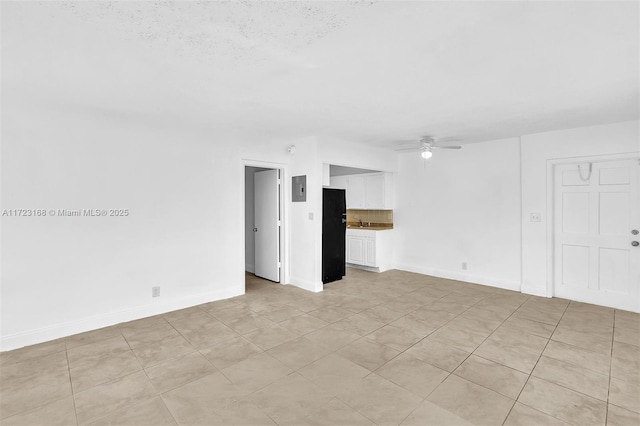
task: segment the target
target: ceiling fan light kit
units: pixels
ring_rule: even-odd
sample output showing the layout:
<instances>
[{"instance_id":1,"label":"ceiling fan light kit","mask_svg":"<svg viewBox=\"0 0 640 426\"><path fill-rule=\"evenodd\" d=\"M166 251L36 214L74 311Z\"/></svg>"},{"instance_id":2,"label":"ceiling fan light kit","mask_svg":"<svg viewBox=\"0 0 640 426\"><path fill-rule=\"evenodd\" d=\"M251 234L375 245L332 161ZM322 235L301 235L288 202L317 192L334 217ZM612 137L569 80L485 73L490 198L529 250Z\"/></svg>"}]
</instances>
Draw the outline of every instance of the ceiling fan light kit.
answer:
<instances>
[{"instance_id":1,"label":"ceiling fan light kit","mask_svg":"<svg viewBox=\"0 0 640 426\"><path fill-rule=\"evenodd\" d=\"M434 138L430 136L424 136L418 141L414 141L418 143L418 145L414 147L410 148L399 148L395 151L416 151L420 152L421 157L426 160L433 156L433 149L461 149L463 146L455 145L441 146L436 144Z\"/></svg>"}]
</instances>

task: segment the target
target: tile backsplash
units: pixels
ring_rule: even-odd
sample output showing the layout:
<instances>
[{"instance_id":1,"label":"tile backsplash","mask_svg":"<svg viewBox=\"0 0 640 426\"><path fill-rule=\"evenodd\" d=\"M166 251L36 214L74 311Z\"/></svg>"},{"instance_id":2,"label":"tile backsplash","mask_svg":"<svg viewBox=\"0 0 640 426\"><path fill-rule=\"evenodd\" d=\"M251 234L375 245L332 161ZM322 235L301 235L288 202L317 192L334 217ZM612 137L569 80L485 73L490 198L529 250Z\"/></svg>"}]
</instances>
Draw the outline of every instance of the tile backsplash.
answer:
<instances>
[{"instance_id":1,"label":"tile backsplash","mask_svg":"<svg viewBox=\"0 0 640 426\"><path fill-rule=\"evenodd\" d=\"M371 210L351 209L347 209L347 224L352 225L358 225L360 220L364 223L372 225L370 226L388 227L393 228L393 210Z\"/></svg>"}]
</instances>

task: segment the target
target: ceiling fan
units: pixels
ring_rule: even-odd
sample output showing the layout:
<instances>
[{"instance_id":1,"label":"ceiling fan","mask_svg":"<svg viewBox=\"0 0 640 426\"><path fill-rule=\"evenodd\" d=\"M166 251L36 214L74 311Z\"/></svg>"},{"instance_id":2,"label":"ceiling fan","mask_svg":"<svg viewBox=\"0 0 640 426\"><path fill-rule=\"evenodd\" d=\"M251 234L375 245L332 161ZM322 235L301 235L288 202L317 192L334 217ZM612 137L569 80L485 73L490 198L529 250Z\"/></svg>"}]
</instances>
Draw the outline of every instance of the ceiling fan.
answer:
<instances>
[{"instance_id":1,"label":"ceiling fan","mask_svg":"<svg viewBox=\"0 0 640 426\"><path fill-rule=\"evenodd\" d=\"M398 148L394 151L403 152L416 151L420 152L422 157L425 159L431 158L433 154L433 149L460 149L463 147L459 145L447 145L445 146L437 145L434 138L430 136L424 136L418 141L401 141L399 145L411 143L415 146L404 148Z\"/></svg>"}]
</instances>

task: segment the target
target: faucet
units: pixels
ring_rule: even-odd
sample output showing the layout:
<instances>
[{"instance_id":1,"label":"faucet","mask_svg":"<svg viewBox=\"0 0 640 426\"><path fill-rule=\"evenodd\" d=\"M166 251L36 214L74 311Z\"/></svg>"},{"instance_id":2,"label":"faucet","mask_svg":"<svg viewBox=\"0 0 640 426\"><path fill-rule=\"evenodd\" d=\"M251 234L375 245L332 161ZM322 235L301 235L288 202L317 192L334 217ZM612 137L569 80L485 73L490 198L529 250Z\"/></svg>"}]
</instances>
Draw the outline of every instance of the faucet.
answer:
<instances>
[{"instance_id":1,"label":"faucet","mask_svg":"<svg viewBox=\"0 0 640 426\"><path fill-rule=\"evenodd\" d=\"M364 225L362 219L359 219L359 223L360 227L364 227Z\"/></svg>"}]
</instances>

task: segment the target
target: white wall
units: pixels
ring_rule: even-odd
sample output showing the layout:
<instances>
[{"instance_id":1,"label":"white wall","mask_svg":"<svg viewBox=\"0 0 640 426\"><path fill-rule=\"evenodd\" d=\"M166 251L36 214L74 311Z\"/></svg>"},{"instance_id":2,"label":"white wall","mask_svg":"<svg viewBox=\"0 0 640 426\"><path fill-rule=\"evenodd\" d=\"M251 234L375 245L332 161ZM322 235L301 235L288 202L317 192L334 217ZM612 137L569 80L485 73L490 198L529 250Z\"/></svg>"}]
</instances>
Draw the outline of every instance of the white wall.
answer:
<instances>
[{"instance_id":1,"label":"white wall","mask_svg":"<svg viewBox=\"0 0 640 426\"><path fill-rule=\"evenodd\" d=\"M285 140L274 137L217 133L210 127L198 128L172 121L80 108L45 109L3 94L2 123L2 209L34 208L65 209L129 208L130 214L127 218L54 217L2 219L1 348L5 350L200 303L241 294L244 288L245 227L244 166L249 160L285 168L287 241L289 249L288 282L312 291L321 291L321 236L322 164L326 163L397 172L396 245L395 260L399 268L516 289L522 272L525 292L541 292L545 285L545 217L541 226L524 221L522 230L524 266L520 266L520 220L533 211L545 212L545 175L547 158L638 151L638 122L632 122L522 137L522 214L520 210L520 145L512 139L469 145L461 151L440 151L425 168L418 156L402 155L397 165L389 151L314 137ZM290 203L290 176L307 174L308 202ZM161 285L161 298L151 299L151 286ZM291 142L298 147L293 157L285 149ZM461 261L468 261L468 271L460 271Z\"/></svg>"},{"instance_id":2,"label":"white wall","mask_svg":"<svg viewBox=\"0 0 640 426\"><path fill-rule=\"evenodd\" d=\"M362 169L381 171L395 173L399 169L396 160L396 153L386 149L374 148L340 139L330 138L323 138L319 140L320 144L318 153L324 163L333 165L337 165Z\"/></svg>"},{"instance_id":3,"label":"white wall","mask_svg":"<svg viewBox=\"0 0 640 426\"><path fill-rule=\"evenodd\" d=\"M395 240L394 260L396 267L400 269L516 290L520 288L520 191L519 146L518 139L507 139L467 145L461 150L437 150L432 159L425 162L417 152L398 155L398 173L396 179L396 208L394 212L394 228ZM467 262L467 270L462 270L461 262Z\"/></svg>"},{"instance_id":4,"label":"white wall","mask_svg":"<svg viewBox=\"0 0 640 426\"><path fill-rule=\"evenodd\" d=\"M517 138L466 145L462 151L437 151L429 162L425 163L417 155L403 154L398 156L397 195L394 222L396 267L400 269L491 285L543 296L552 296L547 277L550 271L548 245L551 225L547 217L548 201L551 194L547 194L547 173L549 160L628 153L638 153L640 149L640 123L636 121L626 122L527 135ZM530 222L530 213L541 213L541 222ZM462 261L468 262L468 271L461 270Z\"/></svg>"},{"instance_id":5,"label":"white wall","mask_svg":"<svg viewBox=\"0 0 640 426\"><path fill-rule=\"evenodd\" d=\"M523 253L522 292L546 296L551 296L548 287L547 277L549 270L547 263L548 251L547 237L548 227L551 226L547 213L548 201L552 194L547 193L547 164L549 160L554 159L592 156L636 152L640 151L639 121L631 121L620 123L572 129L522 136L522 247ZM529 213L542 213L542 222L530 222Z\"/></svg>"},{"instance_id":6,"label":"white wall","mask_svg":"<svg viewBox=\"0 0 640 426\"><path fill-rule=\"evenodd\" d=\"M287 183L292 173L309 175L312 186L318 179L317 142L276 108L265 108L266 114L255 113L255 91L230 89L225 78L211 78L210 67L198 68L186 58L165 67L169 54L151 51L110 26L89 24L68 8L63 14L47 8L20 7L8 22L3 18L3 37L12 48L3 51L2 84L2 209L31 208L129 208L128 218L42 218L3 218L0 317L0 350L8 349L242 293L244 289L245 251L244 164L267 163L285 169ZM287 236L286 260L290 260L285 273L289 283L304 287L320 280L317 224L308 220L307 211L320 212L318 201L313 198L304 206L285 205ZM248 110L231 119L234 104L249 105ZM217 82L214 90L195 77L203 70L207 82ZM151 286L161 286L161 297L151 299ZM285 148L290 144L298 145L297 156L290 156ZM273 120L281 118L291 126L272 126ZM56 37L41 37L53 28ZM247 81L231 70L237 81Z\"/></svg>"},{"instance_id":7,"label":"white wall","mask_svg":"<svg viewBox=\"0 0 640 426\"><path fill-rule=\"evenodd\" d=\"M322 270L321 258L322 248L322 194L323 164L334 164L394 172L397 166L394 155L389 150L373 148L341 139L324 137L324 138L308 138L296 142L296 152L291 158L290 176L307 175L307 202L291 203L291 235L290 282L310 291L319 292L323 287L321 274ZM287 185L291 186L290 177Z\"/></svg>"},{"instance_id":8,"label":"white wall","mask_svg":"<svg viewBox=\"0 0 640 426\"><path fill-rule=\"evenodd\" d=\"M242 294L244 290L244 186L245 160L258 160L294 167L303 175L311 166L307 160L297 161L286 153L286 146L298 140L264 140L256 143L253 137L219 134L211 136L210 128L198 128L175 121L146 119L126 114L106 114L90 109L47 109L3 95L2 125L2 209L34 208L53 209L129 209L129 216L118 218L72 217L2 218L2 267L0 349L5 350L201 303ZM302 279L312 279L315 272L290 268ZM291 251L303 250L308 242L291 240ZM161 286L161 298L151 298L151 286ZM306 153L302 142L299 152Z\"/></svg>"},{"instance_id":9,"label":"white wall","mask_svg":"<svg viewBox=\"0 0 640 426\"><path fill-rule=\"evenodd\" d=\"M321 210L322 165L317 157L317 138L307 138L296 143L296 151L292 158L290 174L285 180L288 191L288 200L291 207L290 282L304 289L315 292L322 291L321 272L318 268L319 262L316 258L320 257L322 252L317 249L319 244L317 233L317 224L321 224L320 216ZM291 202L291 177L306 175L307 193L306 202Z\"/></svg>"},{"instance_id":10,"label":"white wall","mask_svg":"<svg viewBox=\"0 0 640 426\"><path fill-rule=\"evenodd\" d=\"M3 95L2 125L2 209L34 208L67 209L123 208L131 211L127 218L54 217L36 218L3 218L0 349L5 350L239 294L244 291L245 249L245 163L271 164L285 169L285 219L287 230L287 282L312 291L321 291L321 234L322 166L325 150L337 157L344 143L327 141L320 152L316 137L285 139L273 137L216 132L208 122L206 127L158 118L106 112L80 106L72 108L35 108L33 103ZM307 203L290 203L291 176L307 174L308 196ZM353 163L368 168L378 167L383 154L376 153L359 156ZM151 286L161 286L161 298L151 298ZM366 152L366 148L344 145L349 152ZM286 147L293 143L298 147L294 156L288 154ZM394 160L385 159L393 168Z\"/></svg>"},{"instance_id":11,"label":"white wall","mask_svg":"<svg viewBox=\"0 0 640 426\"><path fill-rule=\"evenodd\" d=\"M242 215L226 207L235 204L236 194L243 190L240 178L231 183L228 177L236 172L232 164L215 160L232 152L217 151L205 136L158 122L151 126L126 117L105 117L91 111L74 113L32 110L26 111L9 103L3 110L2 209L129 209L128 217L75 217L3 218L2 299L2 348L19 346L151 314L243 293L242 257L227 254L242 251L242 239L236 237L243 229ZM151 299L151 286L161 286L161 297Z\"/></svg>"}]
</instances>

